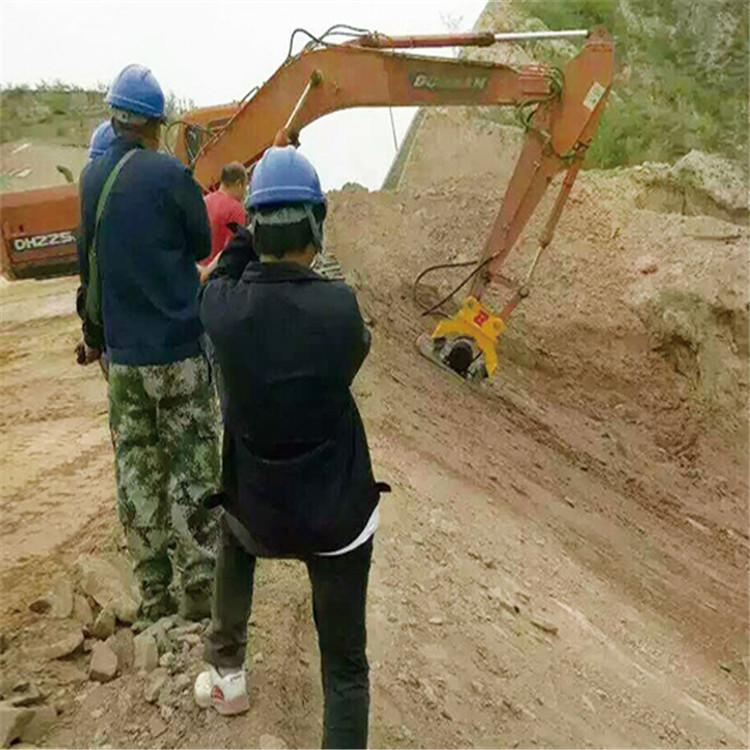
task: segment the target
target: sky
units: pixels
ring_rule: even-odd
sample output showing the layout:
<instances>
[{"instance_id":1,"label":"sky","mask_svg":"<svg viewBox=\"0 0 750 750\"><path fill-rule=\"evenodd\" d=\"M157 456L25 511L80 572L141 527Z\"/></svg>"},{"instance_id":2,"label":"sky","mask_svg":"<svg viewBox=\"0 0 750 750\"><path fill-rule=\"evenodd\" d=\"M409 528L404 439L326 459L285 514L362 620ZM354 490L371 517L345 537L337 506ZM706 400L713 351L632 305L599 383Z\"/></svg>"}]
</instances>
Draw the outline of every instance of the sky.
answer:
<instances>
[{"instance_id":1,"label":"sky","mask_svg":"<svg viewBox=\"0 0 750 750\"><path fill-rule=\"evenodd\" d=\"M291 31L299 26L317 35L337 22L397 35L469 31L484 6L484 0L416 0L355 2L261 2L221 0L206 2L152 0L148 2L111 0L81 2L0 0L0 81L4 85L58 80L86 87L109 83L124 66L134 61L151 68L165 91L203 106L221 104L239 99L250 89L268 79L286 57ZM314 122L301 133L302 149L318 168L324 189L336 189L350 180L378 190L396 152L388 107L340 111ZM397 141L402 141L416 108L406 107L392 109ZM296 50L303 44L298 35Z\"/></svg>"}]
</instances>

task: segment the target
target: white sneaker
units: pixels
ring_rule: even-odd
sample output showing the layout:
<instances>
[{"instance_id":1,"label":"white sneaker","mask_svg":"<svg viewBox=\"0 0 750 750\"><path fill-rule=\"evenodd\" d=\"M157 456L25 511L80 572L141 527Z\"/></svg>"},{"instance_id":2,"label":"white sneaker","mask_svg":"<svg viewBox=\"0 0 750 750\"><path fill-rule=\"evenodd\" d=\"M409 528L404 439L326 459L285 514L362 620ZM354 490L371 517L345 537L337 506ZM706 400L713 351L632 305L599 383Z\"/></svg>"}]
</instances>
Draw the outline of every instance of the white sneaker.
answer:
<instances>
[{"instance_id":1,"label":"white sneaker","mask_svg":"<svg viewBox=\"0 0 750 750\"><path fill-rule=\"evenodd\" d=\"M246 676L244 668L223 675L213 666L209 665L209 670L200 673L196 679L194 687L194 695L197 705L202 708L214 707L221 715L230 715L242 713L249 709L249 699L247 691Z\"/></svg>"}]
</instances>

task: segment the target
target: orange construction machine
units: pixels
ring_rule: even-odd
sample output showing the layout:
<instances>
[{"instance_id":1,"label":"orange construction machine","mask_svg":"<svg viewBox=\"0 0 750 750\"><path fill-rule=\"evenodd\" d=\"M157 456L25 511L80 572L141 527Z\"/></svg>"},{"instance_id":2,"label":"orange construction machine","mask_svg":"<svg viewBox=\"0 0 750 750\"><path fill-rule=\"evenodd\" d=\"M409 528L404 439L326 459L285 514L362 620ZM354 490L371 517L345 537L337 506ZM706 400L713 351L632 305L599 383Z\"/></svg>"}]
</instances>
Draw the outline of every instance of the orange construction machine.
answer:
<instances>
[{"instance_id":1,"label":"orange construction machine","mask_svg":"<svg viewBox=\"0 0 750 750\"><path fill-rule=\"evenodd\" d=\"M508 316L527 293L527 286L542 251L549 243L587 149L595 133L610 90L614 66L614 44L605 30L502 33L485 32L428 36L393 37L338 25L312 40L297 55L290 54L273 76L238 103L193 110L171 125L166 136L177 156L192 167L196 179L206 192L218 187L222 166L233 159L251 166L273 142L294 142L302 127L324 115L340 109L368 106L505 105L517 107L522 114L527 138L491 231L477 262L451 296L471 282L470 293L455 316L443 319L432 334L419 339L420 351L467 379L491 375L498 365L495 344ZM68 271L76 266L74 232L78 222L78 196L75 184L61 187L3 194L0 219L2 224L2 272L12 278ZM516 67L490 62L418 56L404 49L468 46L481 48L505 41L585 37L583 49L561 69L536 64ZM482 306L481 298L487 283L500 276L498 271L555 175L561 172L566 174L526 279L515 291L498 315ZM336 35L350 35L342 44L329 41Z\"/></svg>"}]
</instances>

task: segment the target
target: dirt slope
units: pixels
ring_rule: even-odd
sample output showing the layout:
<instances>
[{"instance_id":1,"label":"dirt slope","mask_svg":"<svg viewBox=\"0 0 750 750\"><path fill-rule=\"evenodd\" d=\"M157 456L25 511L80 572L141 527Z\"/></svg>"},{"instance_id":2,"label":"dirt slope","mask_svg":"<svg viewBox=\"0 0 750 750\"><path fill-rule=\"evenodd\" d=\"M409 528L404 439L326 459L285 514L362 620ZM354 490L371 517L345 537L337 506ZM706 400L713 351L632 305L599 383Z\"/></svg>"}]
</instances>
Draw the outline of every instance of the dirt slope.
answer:
<instances>
[{"instance_id":1,"label":"dirt slope","mask_svg":"<svg viewBox=\"0 0 750 750\"><path fill-rule=\"evenodd\" d=\"M413 340L431 326L412 297L412 279L428 264L476 257L496 210L519 142L514 129L466 120L459 111L430 114L406 163L398 193L332 193L327 237L374 328L373 350L355 384L378 475L393 485L377 536L369 608L373 746L746 747L748 742L747 227L718 218L665 212L682 207L634 171L582 174L527 300L502 338L500 372L490 383L472 389L419 357ZM303 566L288 561L261 564L251 634L252 710L232 721L196 709L184 690L160 706L143 700L148 678L129 671L104 686L87 681L87 653L47 663L23 651L48 637L52 622L27 606L70 570L79 553L112 551L119 545L104 384L97 368L78 369L72 355L79 331L73 311L75 279L3 283L0 307L0 480L2 599L0 622L9 645L0 657L2 698L18 680L33 680L59 712L53 728L37 742L43 746L226 747L316 746L320 738L321 694L308 588ZM503 272L520 278L533 250L550 195ZM451 274L429 278L418 298L433 301L457 282ZM188 677L200 670L200 647L184 653ZM500 287L486 297L498 309L504 296Z\"/></svg>"},{"instance_id":2,"label":"dirt slope","mask_svg":"<svg viewBox=\"0 0 750 750\"><path fill-rule=\"evenodd\" d=\"M377 473L394 485L377 539L369 608L373 746L745 746L747 742L747 560L745 468L728 453L719 480L715 454L700 451L685 464L682 453L656 444L662 428L649 398L639 403L637 389L610 403L610 380L594 390L600 372L615 368L604 341L590 333L601 358L589 383L576 383L587 363L569 371L570 363L537 366L536 337L504 369L501 379L482 390L469 389L417 356L412 340L424 327L406 285L420 252L440 254L457 245L451 226L476 233L478 217L469 210L464 221L447 212L458 195L374 195L351 193L332 197L331 245L360 289L361 302L374 321L374 350L355 387L369 431ZM19 648L34 638L27 604L68 569L80 551L109 549L115 544L111 452L106 435L104 390L99 373L75 367L71 351L78 335L72 310L73 279L2 285L2 478L3 620L12 645L3 658L5 681L33 677L62 711L53 730L40 743L45 746L236 747L265 745L314 746L319 742L321 696L308 590L303 567L289 562L262 565L251 632L253 655L253 707L248 715L231 721L196 710L185 693L168 713L143 701L144 678L130 672L104 686L86 681L87 654L48 664L21 657ZM661 357L653 356L656 392L667 393L674 373ZM679 403L664 411L671 441L684 430ZM539 335L528 312L523 335ZM419 221L417 205L434 201ZM642 357L641 337L630 345ZM190 664L190 676L200 668L197 656ZM482 204L466 193L469 206Z\"/></svg>"}]
</instances>

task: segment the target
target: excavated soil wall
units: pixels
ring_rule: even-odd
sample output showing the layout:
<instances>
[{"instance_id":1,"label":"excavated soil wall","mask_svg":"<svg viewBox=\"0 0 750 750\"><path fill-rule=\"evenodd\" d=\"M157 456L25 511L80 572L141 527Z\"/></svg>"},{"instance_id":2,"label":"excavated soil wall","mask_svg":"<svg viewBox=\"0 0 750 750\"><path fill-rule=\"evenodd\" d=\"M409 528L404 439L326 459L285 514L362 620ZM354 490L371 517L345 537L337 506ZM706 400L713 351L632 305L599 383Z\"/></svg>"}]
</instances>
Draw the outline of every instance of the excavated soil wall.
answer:
<instances>
[{"instance_id":1,"label":"excavated soil wall","mask_svg":"<svg viewBox=\"0 0 750 750\"><path fill-rule=\"evenodd\" d=\"M744 445L747 438L748 359L748 233L741 211L742 185L730 170L727 176L731 191L714 190L717 161L696 153L677 165L581 173L551 244L540 261L529 297L519 308L501 342L501 357L526 373L545 373L550 386L592 403L632 400L657 412L671 411L664 443L672 444L672 430L682 433L686 426ZM366 294L411 296L410 284L423 267L439 263L470 260L480 254L521 146L521 130L479 119L471 109L427 111L403 168L399 190L372 194L352 190L332 196L335 219L330 237L335 252L351 267ZM520 280L531 262L538 237L559 185L559 178L552 185L503 269L503 274ZM427 277L419 295L426 301L435 301L467 273L458 268ZM499 310L509 291L497 284L486 297ZM683 200L671 203L661 199L663 190L678 191L683 185ZM694 215L701 205L714 205L717 216ZM662 429L661 419L654 419L652 429Z\"/></svg>"}]
</instances>

